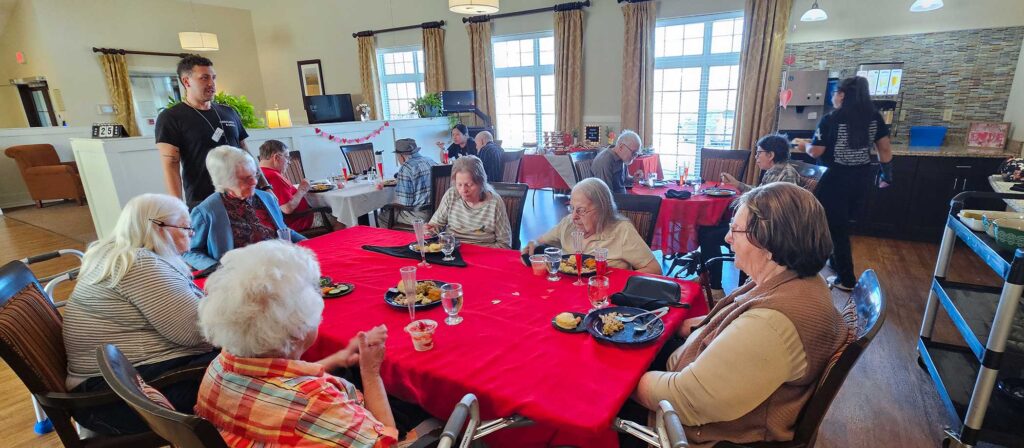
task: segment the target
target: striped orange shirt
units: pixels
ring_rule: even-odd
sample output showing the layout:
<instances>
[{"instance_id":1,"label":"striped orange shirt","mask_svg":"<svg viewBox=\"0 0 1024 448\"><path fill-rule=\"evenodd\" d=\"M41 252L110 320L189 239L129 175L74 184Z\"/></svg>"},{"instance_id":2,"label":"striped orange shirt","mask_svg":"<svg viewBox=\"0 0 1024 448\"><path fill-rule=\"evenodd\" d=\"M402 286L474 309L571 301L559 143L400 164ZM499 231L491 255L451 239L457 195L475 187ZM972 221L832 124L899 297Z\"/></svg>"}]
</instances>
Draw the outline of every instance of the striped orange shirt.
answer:
<instances>
[{"instance_id":1,"label":"striped orange shirt","mask_svg":"<svg viewBox=\"0 0 1024 448\"><path fill-rule=\"evenodd\" d=\"M362 396L351 383L326 373L322 365L295 360L276 358L240 358L224 351L209 365L201 385L195 410L196 414L212 422L230 447L270 447L283 446L306 447L390 447L396 444L397 430L386 426L375 419L362 405Z\"/></svg>"}]
</instances>

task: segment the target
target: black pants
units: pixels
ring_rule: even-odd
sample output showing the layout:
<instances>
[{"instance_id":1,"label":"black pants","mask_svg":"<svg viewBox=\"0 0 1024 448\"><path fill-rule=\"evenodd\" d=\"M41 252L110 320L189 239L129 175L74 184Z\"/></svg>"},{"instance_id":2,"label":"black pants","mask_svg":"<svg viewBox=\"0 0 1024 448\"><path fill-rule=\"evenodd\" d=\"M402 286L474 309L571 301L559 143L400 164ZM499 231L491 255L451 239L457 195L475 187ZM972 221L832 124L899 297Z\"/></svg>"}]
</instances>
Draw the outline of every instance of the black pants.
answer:
<instances>
[{"instance_id":1,"label":"black pants","mask_svg":"<svg viewBox=\"0 0 1024 448\"><path fill-rule=\"evenodd\" d=\"M147 424L125 403L116 403L74 411L73 416L81 426L98 433L110 435L134 434L149 431ZM184 367L205 366L220 354L218 350L203 354L181 357L147 365L136 366L136 370L145 381L151 381L164 373ZM179 412L193 414L201 379L177 382L159 389L175 408ZM105 379L101 376L90 378L73 389L72 392L110 391Z\"/></svg>"},{"instance_id":2,"label":"black pants","mask_svg":"<svg viewBox=\"0 0 1024 448\"><path fill-rule=\"evenodd\" d=\"M685 339L673 336L666 343L658 353L650 366L647 371L667 371L667 362L672 353L685 343ZM629 398L620 410L617 416L625 420L629 420L644 425L648 425L648 417L651 411ZM646 443L631 435L619 432L618 437L621 448L645 448L649 446Z\"/></svg>"},{"instance_id":3,"label":"black pants","mask_svg":"<svg viewBox=\"0 0 1024 448\"><path fill-rule=\"evenodd\" d=\"M707 266L707 260L713 258L722 256L722 246L727 244L724 239L729 230L728 225L718 225L714 226L702 226L698 228L698 240L702 261L709 273L710 285L712 289L723 289L722 282L723 263L717 263L712 266Z\"/></svg>"},{"instance_id":4,"label":"black pants","mask_svg":"<svg viewBox=\"0 0 1024 448\"><path fill-rule=\"evenodd\" d=\"M850 220L859 214L873 180L873 171L870 164L856 167L833 166L822 176L815 193L825 210L833 245L833 253L830 259L840 284L852 288L856 282L849 235L850 227Z\"/></svg>"}]
</instances>

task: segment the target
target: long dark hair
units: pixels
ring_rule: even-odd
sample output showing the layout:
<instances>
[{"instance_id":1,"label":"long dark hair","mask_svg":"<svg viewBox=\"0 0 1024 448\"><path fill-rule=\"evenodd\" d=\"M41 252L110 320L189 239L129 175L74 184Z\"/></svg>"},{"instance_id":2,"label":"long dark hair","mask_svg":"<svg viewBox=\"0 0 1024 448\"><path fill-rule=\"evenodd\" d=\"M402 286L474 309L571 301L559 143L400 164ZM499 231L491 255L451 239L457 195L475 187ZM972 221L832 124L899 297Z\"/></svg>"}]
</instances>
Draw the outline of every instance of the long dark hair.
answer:
<instances>
[{"instance_id":1,"label":"long dark hair","mask_svg":"<svg viewBox=\"0 0 1024 448\"><path fill-rule=\"evenodd\" d=\"M868 147L870 143L869 129L868 125L875 116L876 110L870 98L869 86L866 77L854 76L841 81L838 87L838 91L844 94L841 106L835 113L838 123L844 123L848 126L850 147L855 148Z\"/></svg>"}]
</instances>

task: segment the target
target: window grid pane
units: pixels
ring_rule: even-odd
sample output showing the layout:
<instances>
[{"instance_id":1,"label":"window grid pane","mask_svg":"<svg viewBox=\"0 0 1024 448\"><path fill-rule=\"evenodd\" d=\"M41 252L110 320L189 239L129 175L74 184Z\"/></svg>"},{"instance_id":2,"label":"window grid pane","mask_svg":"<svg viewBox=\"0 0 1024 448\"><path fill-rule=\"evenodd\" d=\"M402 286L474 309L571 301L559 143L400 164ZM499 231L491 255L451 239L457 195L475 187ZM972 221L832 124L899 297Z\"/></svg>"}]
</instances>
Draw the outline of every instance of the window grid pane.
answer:
<instances>
[{"instance_id":1,"label":"window grid pane","mask_svg":"<svg viewBox=\"0 0 1024 448\"><path fill-rule=\"evenodd\" d=\"M393 49L378 49L378 62L381 68L380 77L383 112L384 119L417 118L418 114L412 110L410 104L425 93L424 64L423 51L419 48L402 51L397 51Z\"/></svg>"},{"instance_id":2,"label":"window grid pane","mask_svg":"<svg viewBox=\"0 0 1024 448\"><path fill-rule=\"evenodd\" d=\"M709 18L702 22L682 23L678 20L658 25L655 31L656 68L654 78L654 139L651 143L660 155L667 174L678 175L677 170L684 162L691 167L690 173L699 173L699 149L705 147L730 148L734 128L739 69L739 53L742 44L743 18L731 13Z\"/></svg>"},{"instance_id":3,"label":"window grid pane","mask_svg":"<svg viewBox=\"0 0 1024 448\"><path fill-rule=\"evenodd\" d=\"M553 72L554 56L554 41L552 36L539 36L530 39L497 40L492 43L492 50L494 54L496 111L496 123L498 134L505 147L517 147L526 142L540 142L544 131L554 131L556 124L554 106L555 85Z\"/></svg>"}]
</instances>

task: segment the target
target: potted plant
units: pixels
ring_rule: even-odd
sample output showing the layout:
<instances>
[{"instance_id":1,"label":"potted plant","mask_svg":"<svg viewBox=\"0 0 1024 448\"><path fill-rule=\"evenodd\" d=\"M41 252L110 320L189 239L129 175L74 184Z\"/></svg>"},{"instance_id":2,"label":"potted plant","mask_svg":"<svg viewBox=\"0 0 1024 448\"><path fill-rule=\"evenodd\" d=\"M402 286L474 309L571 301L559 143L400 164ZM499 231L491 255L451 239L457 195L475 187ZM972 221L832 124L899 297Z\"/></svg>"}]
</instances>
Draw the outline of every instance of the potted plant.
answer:
<instances>
[{"instance_id":1,"label":"potted plant","mask_svg":"<svg viewBox=\"0 0 1024 448\"><path fill-rule=\"evenodd\" d=\"M218 92L214 98L214 102L220 104L228 106L235 110L239 115L241 119L243 127L247 129L260 128L265 128L264 120L256 115L254 106L247 99L244 95L236 96L228 94L224 92ZM179 101L169 96L165 109L172 107L181 101Z\"/></svg>"},{"instance_id":2,"label":"potted plant","mask_svg":"<svg viewBox=\"0 0 1024 448\"><path fill-rule=\"evenodd\" d=\"M440 96L436 93L429 93L421 97L410 103L411 108L416 112L420 118L438 117L441 116L441 112L442 104Z\"/></svg>"}]
</instances>

